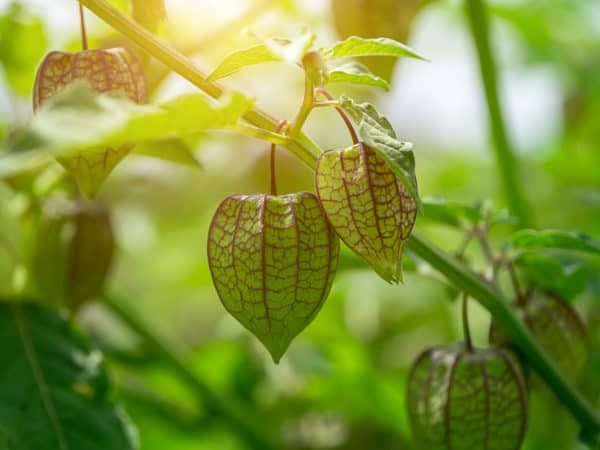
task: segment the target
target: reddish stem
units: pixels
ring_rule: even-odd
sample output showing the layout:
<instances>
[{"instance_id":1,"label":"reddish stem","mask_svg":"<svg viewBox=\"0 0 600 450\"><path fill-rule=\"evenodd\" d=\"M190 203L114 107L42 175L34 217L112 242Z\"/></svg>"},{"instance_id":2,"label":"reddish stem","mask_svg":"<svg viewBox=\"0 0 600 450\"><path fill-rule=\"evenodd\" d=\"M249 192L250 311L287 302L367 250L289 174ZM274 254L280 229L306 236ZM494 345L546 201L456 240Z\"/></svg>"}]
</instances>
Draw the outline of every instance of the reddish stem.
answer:
<instances>
[{"instance_id":1,"label":"reddish stem","mask_svg":"<svg viewBox=\"0 0 600 450\"><path fill-rule=\"evenodd\" d=\"M87 35L85 21L83 5L80 3L79 4L80 28L81 28L81 39L83 51L88 49Z\"/></svg>"},{"instance_id":2,"label":"reddish stem","mask_svg":"<svg viewBox=\"0 0 600 450\"><path fill-rule=\"evenodd\" d=\"M355 145L359 143L359 139L357 135L353 125L345 111L340 107L335 107L336 110L341 117L345 124L351 136L352 140ZM328 91L321 87L315 89L315 94L321 94L329 100L334 100L334 98Z\"/></svg>"},{"instance_id":3,"label":"reddish stem","mask_svg":"<svg viewBox=\"0 0 600 450\"><path fill-rule=\"evenodd\" d=\"M276 150L276 144L272 143L270 147L270 187L271 195L277 195L276 172L275 168ZM287 129L289 126L289 122L286 120L279 120L274 131L277 133L281 132L283 129Z\"/></svg>"},{"instance_id":4,"label":"reddish stem","mask_svg":"<svg viewBox=\"0 0 600 450\"><path fill-rule=\"evenodd\" d=\"M468 313L468 295L465 293L463 293L462 306L462 313L463 331L465 342L466 348L469 352L473 351L473 347L470 329Z\"/></svg>"}]
</instances>

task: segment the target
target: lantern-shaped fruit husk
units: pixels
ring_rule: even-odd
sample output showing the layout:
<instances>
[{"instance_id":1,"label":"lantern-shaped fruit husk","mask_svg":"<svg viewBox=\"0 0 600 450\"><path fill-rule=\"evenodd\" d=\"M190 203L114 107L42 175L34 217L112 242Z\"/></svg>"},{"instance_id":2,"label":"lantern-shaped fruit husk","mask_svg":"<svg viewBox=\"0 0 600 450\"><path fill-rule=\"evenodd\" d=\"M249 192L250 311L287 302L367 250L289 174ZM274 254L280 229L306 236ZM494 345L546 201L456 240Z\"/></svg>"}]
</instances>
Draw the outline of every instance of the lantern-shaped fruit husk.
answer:
<instances>
[{"instance_id":1,"label":"lantern-shaped fruit husk","mask_svg":"<svg viewBox=\"0 0 600 450\"><path fill-rule=\"evenodd\" d=\"M336 271L339 255L339 240L322 211L317 198L312 193L304 192L287 195L236 195L228 197L219 205L211 223L208 240L208 258L213 281L217 292L225 308L266 346L277 363L294 337L313 320L327 297Z\"/></svg>"},{"instance_id":2,"label":"lantern-shaped fruit husk","mask_svg":"<svg viewBox=\"0 0 600 450\"><path fill-rule=\"evenodd\" d=\"M408 383L407 406L413 435L419 449L436 450L473 450L477 449L520 450L526 426L526 393L522 377L516 364L508 354L501 349L469 350L462 348L436 347L426 351L417 359L410 373Z\"/></svg>"},{"instance_id":3,"label":"lantern-shaped fruit husk","mask_svg":"<svg viewBox=\"0 0 600 450\"><path fill-rule=\"evenodd\" d=\"M108 275L114 255L115 244L109 211L104 205L98 202L91 203L77 203L55 204L46 208L37 231L33 261L33 274L43 299L55 305L66 306L75 312L87 300L99 294Z\"/></svg>"},{"instance_id":4,"label":"lantern-shaped fruit husk","mask_svg":"<svg viewBox=\"0 0 600 450\"><path fill-rule=\"evenodd\" d=\"M315 181L318 196L325 212L340 238L356 253L369 263L382 278L389 282L397 282L402 280L402 257L404 248L415 223L417 211L416 204L406 188L398 179L381 156L364 144L358 144L343 150L333 150L322 153L317 162Z\"/></svg>"},{"instance_id":5,"label":"lantern-shaped fruit husk","mask_svg":"<svg viewBox=\"0 0 600 450\"><path fill-rule=\"evenodd\" d=\"M536 291L527 297L517 308L519 313L532 333L565 374L572 378L576 378L586 364L589 351L585 326L575 309L563 298L558 295ZM493 321L491 326L489 339L491 344L511 348L511 342Z\"/></svg>"},{"instance_id":6,"label":"lantern-shaped fruit husk","mask_svg":"<svg viewBox=\"0 0 600 450\"><path fill-rule=\"evenodd\" d=\"M93 89L99 93L118 91L123 92L134 102L141 103L147 101L147 85L141 64L133 52L125 48L83 50L76 53L55 51L48 54L39 67L35 81L33 101L34 109L40 107L45 101L58 93L75 80L87 80ZM90 198L95 196L101 185L114 168L132 149L133 145L125 143L115 148L92 149L56 159L75 177L83 193Z\"/></svg>"}]
</instances>

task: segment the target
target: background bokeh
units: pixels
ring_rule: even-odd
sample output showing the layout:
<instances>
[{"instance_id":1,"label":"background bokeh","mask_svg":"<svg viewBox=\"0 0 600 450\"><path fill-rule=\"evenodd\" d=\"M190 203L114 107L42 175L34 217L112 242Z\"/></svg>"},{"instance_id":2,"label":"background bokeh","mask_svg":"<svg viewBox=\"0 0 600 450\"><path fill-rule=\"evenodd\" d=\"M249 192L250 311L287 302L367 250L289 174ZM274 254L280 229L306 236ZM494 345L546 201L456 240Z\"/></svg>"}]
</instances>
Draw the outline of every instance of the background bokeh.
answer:
<instances>
[{"instance_id":1,"label":"background bokeh","mask_svg":"<svg viewBox=\"0 0 600 450\"><path fill-rule=\"evenodd\" d=\"M427 346L461 340L460 309L455 292L426 268L406 274L404 285L390 287L346 253L331 294L320 315L295 342L277 367L263 348L224 311L211 284L206 257L206 237L209 220L218 202L226 195L268 190L267 144L220 131L201 137L195 153L203 168L187 167L133 154L117 167L100 195L113 209L120 252L111 283L125 293L124 300L154 329L184 351L190 367L221 395L242 407L269 432L279 433L291 449L413 449L405 409L405 380L412 360ZM327 46L354 27L378 35L397 33L430 62L400 60L393 69L391 93L337 86L330 91L374 102L389 118L401 137L414 143L420 194L464 202L488 201L498 209L505 207L488 132L488 118L473 44L461 1L393 1L403 18L396 24L387 24L384 17L361 25L351 20L368 20L369 9L377 10L380 1L349 1L340 7L329 1L167 0L168 20L161 29L162 37L186 52L208 73L224 55L251 42L248 30L270 36L293 36L306 25L318 34L317 46ZM491 0L493 45L499 68L501 95L510 137L522 164L521 182L539 227L582 231L600 237L600 7L597 0ZM79 314L81 321L105 351L117 387L116 395L139 428L142 450L243 449L245 444L184 385L100 305L91 304ZM37 65L48 49L79 49L77 4L72 0L35 0L12 2L0 0L0 136L25 123L32 114L30 92ZM245 69L223 83L256 98L258 106L281 118L293 118L302 99L303 75L297 67L271 63ZM529 431L525 450L576 450L578 427L539 381L532 395ZM325 148L348 145L348 135L333 111L315 110L306 131ZM302 163L281 150L278 167L280 191L312 190L312 175ZM600 348L600 282L591 276L588 289L573 302L588 320L590 341ZM462 235L419 217L417 227L448 251L456 250ZM600 355L594 352L581 384L587 396L599 406ZM163 100L195 88L171 73L155 88L152 101ZM88 13L92 45L117 45L121 39ZM473 303L471 321L476 344L486 346L489 316ZM495 248L500 248L511 228L500 225L492 236ZM483 270L483 258L475 248L467 254L477 270ZM151 63L151 79L164 75L160 63ZM597 273L598 261L590 261L591 271ZM353 6L364 13L351 17ZM126 10L125 1L112 1Z\"/></svg>"}]
</instances>

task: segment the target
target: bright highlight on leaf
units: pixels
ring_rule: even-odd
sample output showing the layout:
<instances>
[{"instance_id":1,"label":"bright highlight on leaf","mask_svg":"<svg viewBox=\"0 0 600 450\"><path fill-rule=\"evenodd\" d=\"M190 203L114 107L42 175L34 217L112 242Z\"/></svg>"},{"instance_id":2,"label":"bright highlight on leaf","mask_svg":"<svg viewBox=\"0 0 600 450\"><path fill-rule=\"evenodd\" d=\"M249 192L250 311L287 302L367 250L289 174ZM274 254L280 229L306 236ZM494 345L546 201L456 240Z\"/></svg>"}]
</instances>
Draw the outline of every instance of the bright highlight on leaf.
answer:
<instances>
[{"instance_id":1,"label":"bright highlight on leaf","mask_svg":"<svg viewBox=\"0 0 600 450\"><path fill-rule=\"evenodd\" d=\"M280 61L295 64L299 63L312 46L316 36L306 30L295 39L258 38L262 41L262 43L243 49L235 51L225 57L225 58L209 76L208 79L214 81L231 75L246 67L263 63Z\"/></svg>"},{"instance_id":2,"label":"bright highlight on leaf","mask_svg":"<svg viewBox=\"0 0 600 450\"><path fill-rule=\"evenodd\" d=\"M242 68L268 62L280 61L280 58L276 55L264 44L260 44L248 48L236 51L228 55L217 67L210 75L207 79L214 81L231 75L237 72Z\"/></svg>"},{"instance_id":3,"label":"bright highlight on leaf","mask_svg":"<svg viewBox=\"0 0 600 450\"><path fill-rule=\"evenodd\" d=\"M81 79L87 80L95 91L102 93L117 91L125 93L133 102L141 103L145 101L147 96L147 87L141 64L134 53L124 48L86 50L74 54L54 51L48 54L38 70L34 90L34 108L36 109L45 101L58 93L75 80ZM124 143L114 147L101 148L85 153L77 153L68 157L61 157L57 159L76 180L86 197L94 197L102 184L115 167L131 150L132 146Z\"/></svg>"},{"instance_id":4,"label":"bright highlight on leaf","mask_svg":"<svg viewBox=\"0 0 600 450\"><path fill-rule=\"evenodd\" d=\"M275 362L279 361L291 342L316 316L327 297L336 271L339 255L339 241L323 213L316 197L312 194L306 192L281 196L263 195L237 195L226 198L219 206L212 220L208 238L208 258L214 285L225 308L266 346Z\"/></svg>"},{"instance_id":5,"label":"bright highlight on leaf","mask_svg":"<svg viewBox=\"0 0 600 450\"><path fill-rule=\"evenodd\" d=\"M428 60L404 44L388 38L365 38L352 36L342 41L338 42L328 49L324 50L323 54L326 59L334 59L348 57L381 56L386 56L409 57L427 61Z\"/></svg>"},{"instance_id":6,"label":"bright highlight on leaf","mask_svg":"<svg viewBox=\"0 0 600 450\"><path fill-rule=\"evenodd\" d=\"M386 91L389 91L390 85L388 81L371 73L366 66L356 62L352 62L343 65L331 68L329 74L329 83L346 83L368 85L378 87Z\"/></svg>"},{"instance_id":7,"label":"bright highlight on leaf","mask_svg":"<svg viewBox=\"0 0 600 450\"><path fill-rule=\"evenodd\" d=\"M384 280L394 283L402 280L402 254L415 222L417 209L415 203L404 186L392 171L386 161L367 145L359 144L346 149L323 152L316 163L315 181L318 195L322 206L339 236L350 248L367 261Z\"/></svg>"},{"instance_id":8,"label":"bright highlight on leaf","mask_svg":"<svg viewBox=\"0 0 600 450\"><path fill-rule=\"evenodd\" d=\"M197 135L209 129L222 128L235 124L252 106L252 101L237 93L225 98L218 104L209 100L205 96L192 94L182 96L157 106L139 105L117 94L96 94L85 81L77 81L46 102L25 129L15 135L9 143L8 155L0 157L0 177L17 172L26 164L42 157L78 153L84 155L96 148L116 147L124 142L137 143L147 141L155 143L170 139Z\"/></svg>"},{"instance_id":9,"label":"bright highlight on leaf","mask_svg":"<svg viewBox=\"0 0 600 450\"><path fill-rule=\"evenodd\" d=\"M522 376L508 354L498 349L477 350L472 352L457 348L436 347L426 351L418 358L409 375L407 399L407 405L413 437L421 450L473 450L477 449L510 450L519 450L524 437L526 421L526 393Z\"/></svg>"},{"instance_id":10,"label":"bright highlight on leaf","mask_svg":"<svg viewBox=\"0 0 600 450\"><path fill-rule=\"evenodd\" d=\"M521 230L513 235L512 240L512 246L516 249L550 249L585 252L600 255L600 242L582 233L569 232L557 230L544 230L540 231L532 230Z\"/></svg>"}]
</instances>

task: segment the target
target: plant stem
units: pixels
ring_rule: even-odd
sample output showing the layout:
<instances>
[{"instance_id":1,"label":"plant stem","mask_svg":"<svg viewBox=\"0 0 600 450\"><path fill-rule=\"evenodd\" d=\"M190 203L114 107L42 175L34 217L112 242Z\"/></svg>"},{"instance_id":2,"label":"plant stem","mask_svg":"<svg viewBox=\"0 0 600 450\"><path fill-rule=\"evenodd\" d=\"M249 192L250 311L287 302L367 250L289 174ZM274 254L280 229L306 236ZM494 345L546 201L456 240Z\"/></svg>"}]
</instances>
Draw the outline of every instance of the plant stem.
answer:
<instances>
[{"instance_id":1,"label":"plant stem","mask_svg":"<svg viewBox=\"0 0 600 450\"><path fill-rule=\"evenodd\" d=\"M521 227L530 227L533 223L530 207L521 188L523 184L519 176L518 162L510 143L506 128L498 93L497 68L490 42L489 18L483 0L466 0L467 12L473 39L477 49L481 76L486 97L489 119L489 126L495 149L497 162L502 180L503 188L510 212L519 219Z\"/></svg>"},{"instance_id":2,"label":"plant stem","mask_svg":"<svg viewBox=\"0 0 600 450\"><path fill-rule=\"evenodd\" d=\"M273 142L270 147L270 191L271 195L277 195L276 170L276 149L277 145ZM277 133L281 132L284 128L285 130L289 124L287 120L280 120L277 125L275 131Z\"/></svg>"},{"instance_id":3,"label":"plant stem","mask_svg":"<svg viewBox=\"0 0 600 450\"><path fill-rule=\"evenodd\" d=\"M314 103L314 88L310 77L305 74L305 86L303 100L302 104L296 118L293 123L290 130L290 135L294 136L298 135L301 131L309 115L312 110Z\"/></svg>"},{"instance_id":4,"label":"plant stem","mask_svg":"<svg viewBox=\"0 0 600 450\"><path fill-rule=\"evenodd\" d=\"M156 335L140 318L139 313L131 311L126 305L127 301L119 295L113 292L104 292L101 297L103 304L126 325L147 343L149 347L161 360L175 371L197 394L201 402L207 406L211 413L224 419L256 450L275 450L275 446L270 443L247 418L253 415L249 412L242 412L240 405L232 405L232 400L221 398L195 374L189 369L185 361L176 350L166 343L165 339Z\"/></svg>"},{"instance_id":5,"label":"plant stem","mask_svg":"<svg viewBox=\"0 0 600 450\"><path fill-rule=\"evenodd\" d=\"M85 18L83 6L80 2L79 5L79 11L80 23L81 37L82 47L83 51L88 49L87 35L85 22Z\"/></svg>"},{"instance_id":6,"label":"plant stem","mask_svg":"<svg viewBox=\"0 0 600 450\"><path fill-rule=\"evenodd\" d=\"M473 347L470 329L468 313L468 302L469 296L465 293L463 293L462 306L462 314L463 334L465 341L465 346L469 352L473 351Z\"/></svg>"},{"instance_id":7,"label":"plant stem","mask_svg":"<svg viewBox=\"0 0 600 450\"><path fill-rule=\"evenodd\" d=\"M447 277L446 278L484 306L527 358L529 363L546 382L556 395L585 429L595 433L600 432L600 415L577 390L571 381L562 374L509 305L508 301L499 291L480 279L462 263L456 261L414 230L408 244L409 249ZM89 9L109 24L133 40L153 56L190 81L211 96L217 98L224 92L219 86L207 81L205 76L185 57L166 46L103 0L80 0ZM257 128L264 128L265 136L274 139L285 139L285 147L313 168L321 149L312 140L302 133L293 138L286 138L272 132L276 126L276 121L258 109L254 109L244 117ZM165 356L166 360L177 366L183 377L194 384L195 377L188 372L184 364L176 358ZM250 131L252 127L241 127ZM255 131L257 137L259 132Z\"/></svg>"}]
</instances>

